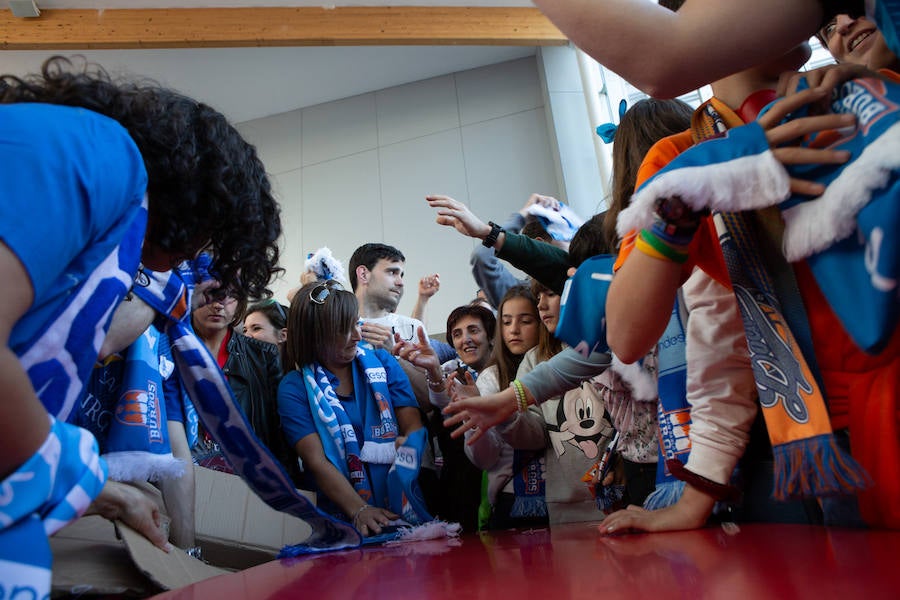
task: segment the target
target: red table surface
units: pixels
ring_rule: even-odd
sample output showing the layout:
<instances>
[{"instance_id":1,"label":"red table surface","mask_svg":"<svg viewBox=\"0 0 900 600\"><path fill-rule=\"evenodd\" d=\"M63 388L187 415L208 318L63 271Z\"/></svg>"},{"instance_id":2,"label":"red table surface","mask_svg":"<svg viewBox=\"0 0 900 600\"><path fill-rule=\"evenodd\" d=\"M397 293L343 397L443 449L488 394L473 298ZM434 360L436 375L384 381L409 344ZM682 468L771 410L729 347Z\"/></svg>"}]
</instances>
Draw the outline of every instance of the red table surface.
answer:
<instances>
[{"instance_id":1,"label":"red table surface","mask_svg":"<svg viewBox=\"0 0 900 600\"><path fill-rule=\"evenodd\" d=\"M549 530L492 532L466 535L458 539L409 543L328 553L270 562L244 571L215 578L156 596L159 600L341 598L516 599L595 598L599 600L615 599L774 598L856 599L900 598L900 532L848 530L796 525L744 524L734 534L717 527L693 531L604 537L597 533L596 524L569 524Z\"/></svg>"}]
</instances>

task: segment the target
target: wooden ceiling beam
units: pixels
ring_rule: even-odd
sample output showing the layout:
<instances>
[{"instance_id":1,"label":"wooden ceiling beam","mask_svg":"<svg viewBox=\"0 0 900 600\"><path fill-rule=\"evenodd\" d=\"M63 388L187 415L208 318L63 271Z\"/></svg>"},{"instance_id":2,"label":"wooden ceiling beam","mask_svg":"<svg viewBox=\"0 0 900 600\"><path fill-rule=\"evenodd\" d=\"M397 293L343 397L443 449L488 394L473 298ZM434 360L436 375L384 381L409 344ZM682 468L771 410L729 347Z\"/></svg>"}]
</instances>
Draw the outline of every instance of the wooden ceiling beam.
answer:
<instances>
[{"instance_id":1,"label":"wooden ceiling beam","mask_svg":"<svg viewBox=\"0 0 900 600\"><path fill-rule=\"evenodd\" d=\"M537 9L529 7L464 7L381 6L377 7L340 7L329 9L310 7L273 7L85 10L75 9L42 10L40 18L15 18L9 10L0 10L0 48L8 50L61 49L119 49L287 46L424 45L506 45L529 46L566 44L566 38Z\"/></svg>"}]
</instances>

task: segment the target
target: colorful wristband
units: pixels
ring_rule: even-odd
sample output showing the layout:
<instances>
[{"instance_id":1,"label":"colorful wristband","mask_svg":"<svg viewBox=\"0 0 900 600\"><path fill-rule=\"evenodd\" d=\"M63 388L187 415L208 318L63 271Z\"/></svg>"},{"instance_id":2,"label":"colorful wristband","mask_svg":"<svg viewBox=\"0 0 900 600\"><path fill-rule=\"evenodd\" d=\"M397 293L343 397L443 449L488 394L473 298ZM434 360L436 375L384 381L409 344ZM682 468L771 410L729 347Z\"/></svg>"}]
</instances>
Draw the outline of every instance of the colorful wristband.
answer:
<instances>
[{"instance_id":1,"label":"colorful wristband","mask_svg":"<svg viewBox=\"0 0 900 600\"><path fill-rule=\"evenodd\" d=\"M668 260L678 264L682 264L686 262L688 258L688 253L685 248L673 246L659 238L652 232L646 230L642 230L639 235L635 243L635 248L645 254L663 260Z\"/></svg>"},{"instance_id":2,"label":"colorful wristband","mask_svg":"<svg viewBox=\"0 0 900 600\"><path fill-rule=\"evenodd\" d=\"M523 384L518 380L513 380L510 385L513 389L515 394L517 407L518 412L526 412L528 405L527 396L525 392Z\"/></svg>"}]
</instances>

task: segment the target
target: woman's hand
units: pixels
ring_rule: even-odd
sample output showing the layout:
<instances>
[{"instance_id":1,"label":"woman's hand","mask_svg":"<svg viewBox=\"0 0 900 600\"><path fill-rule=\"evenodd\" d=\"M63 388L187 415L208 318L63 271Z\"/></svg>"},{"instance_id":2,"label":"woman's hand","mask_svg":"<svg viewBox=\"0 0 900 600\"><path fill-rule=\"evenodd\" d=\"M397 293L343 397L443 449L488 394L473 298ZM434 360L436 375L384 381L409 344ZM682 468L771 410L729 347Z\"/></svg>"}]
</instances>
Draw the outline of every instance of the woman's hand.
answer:
<instances>
[{"instance_id":1,"label":"woman's hand","mask_svg":"<svg viewBox=\"0 0 900 600\"><path fill-rule=\"evenodd\" d=\"M388 525L390 521L398 519L400 517L389 510L366 504L359 509L353 519L353 526L365 537L381 533L382 527Z\"/></svg>"},{"instance_id":2,"label":"woman's hand","mask_svg":"<svg viewBox=\"0 0 900 600\"><path fill-rule=\"evenodd\" d=\"M401 358L426 371L430 382L439 382L443 376L440 362L421 326L417 330L417 341L404 341L399 334L394 334L394 345L392 352L396 357Z\"/></svg>"},{"instance_id":3,"label":"woman's hand","mask_svg":"<svg viewBox=\"0 0 900 600\"><path fill-rule=\"evenodd\" d=\"M787 97L773 105L757 122L765 131L767 140L777 160L786 166L808 164L843 164L851 157L848 151L803 147L799 146L799 142L807 135L830 130L838 130L856 126L856 117L851 114L837 114L833 113L796 118L784 123L780 123L792 113L807 105L818 103L829 96L824 90L819 88L805 90ZM790 178L791 193L813 196L821 195L825 190L825 185L813 181Z\"/></svg>"}]
</instances>

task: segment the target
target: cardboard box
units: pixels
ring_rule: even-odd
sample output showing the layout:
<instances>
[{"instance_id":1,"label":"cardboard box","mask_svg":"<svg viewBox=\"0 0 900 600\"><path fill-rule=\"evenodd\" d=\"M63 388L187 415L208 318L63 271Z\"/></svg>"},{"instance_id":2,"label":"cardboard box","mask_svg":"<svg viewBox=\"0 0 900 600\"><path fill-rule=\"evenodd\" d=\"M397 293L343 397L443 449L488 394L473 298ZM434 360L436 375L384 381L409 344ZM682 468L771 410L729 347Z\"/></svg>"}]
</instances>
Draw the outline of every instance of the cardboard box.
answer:
<instances>
[{"instance_id":1,"label":"cardboard box","mask_svg":"<svg viewBox=\"0 0 900 600\"><path fill-rule=\"evenodd\" d=\"M264 504L238 476L195 467L195 522L197 543L202 549L205 562L189 556L177 548L167 553L155 547L140 534L120 522L113 523L98 516L84 517L66 527L49 540L54 554L53 579L53 595L121 594L144 596L198 582L208 578L257 565L272 560L284 545L302 543L311 533L310 525L298 518L278 512ZM147 485L140 488L162 507L162 500L157 488ZM314 496L302 491L314 500Z\"/></svg>"}]
</instances>

